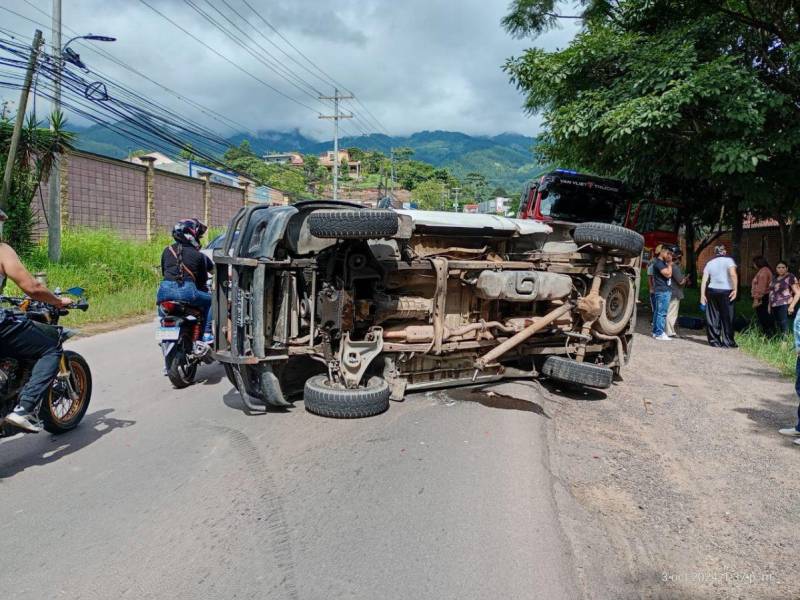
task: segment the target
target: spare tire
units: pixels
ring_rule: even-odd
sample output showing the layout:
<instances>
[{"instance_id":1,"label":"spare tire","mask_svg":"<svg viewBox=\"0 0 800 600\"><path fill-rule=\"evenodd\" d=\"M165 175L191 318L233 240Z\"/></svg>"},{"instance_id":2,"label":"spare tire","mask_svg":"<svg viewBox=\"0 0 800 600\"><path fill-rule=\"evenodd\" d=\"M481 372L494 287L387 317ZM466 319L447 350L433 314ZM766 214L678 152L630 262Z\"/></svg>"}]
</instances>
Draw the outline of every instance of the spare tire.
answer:
<instances>
[{"instance_id":1,"label":"spare tire","mask_svg":"<svg viewBox=\"0 0 800 600\"><path fill-rule=\"evenodd\" d=\"M644 246L644 239L642 235L624 227L606 223L590 223L581 223L575 228L573 238L579 246L587 244L601 247L605 250L626 257L635 257L640 255Z\"/></svg>"},{"instance_id":2,"label":"spare tire","mask_svg":"<svg viewBox=\"0 0 800 600\"><path fill-rule=\"evenodd\" d=\"M606 279L602 280L599 292L604 301L604 307L597 321L597 326L600 332L609 335L618 335L626 329L632 317L635 307L635 290L632 278L622 271L615 271Z\"/></svg>"},{"instance_id":3,"label":"spare tire","mask_svg":"<svg viewBox=\"0 0 800 600\"><path fill-rule=\"evenodd\" d=\"M387 383L384 379L374 376L369 378L365 387L350 389L329 382L326 373L312 377L306 381L304 391L305 408L310 412L322 416L338 418L356 418L372 416L386 411L389 407L389 399L390 391Z\"/></svg>"},{"instance_id":4,"label":"spare tire","mask_svg":"<svg viewBox=\"0 0 800 600\"><path fill-rule=\"evenodd\" d=\"M319 210L312 213L308 218L309 232L316 237L326 239L378 239L390 237L397 233L399 224L398 216L393 210L375 209L359 209L354 210Z\"/></svg>"},{"instance_id":5,"label":"spare tire","mask_svg":"<svg viewBox=\"0 0 800 600\"><path fill-rule=\"evenodd\" d=\"M585 386L593 388L605 389L611 386L613 379L613 372L610 368L589 363L580 363L566 357L550 356L545 361L541 370L542 374L556 380Z\"/></svg>"}]
</instances>

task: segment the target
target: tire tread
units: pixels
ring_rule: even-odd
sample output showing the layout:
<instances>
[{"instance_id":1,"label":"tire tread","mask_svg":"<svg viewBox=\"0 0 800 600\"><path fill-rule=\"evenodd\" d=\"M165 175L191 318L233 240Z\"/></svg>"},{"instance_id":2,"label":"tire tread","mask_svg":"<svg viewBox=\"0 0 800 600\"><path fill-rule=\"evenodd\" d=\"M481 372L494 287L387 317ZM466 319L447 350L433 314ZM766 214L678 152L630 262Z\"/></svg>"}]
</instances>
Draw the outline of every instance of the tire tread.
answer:
<instances>
[{"instance_id":1,"label":"tire tread","mask_svg":"<svg viewBox=\"0 0 800 600\"><path fill-rule=\"evenodd\" d=\"M542 367L542 374L556 380L583 385L583 386L601 389L606 389L611 386L613 379L613 372L610 368L589 363L579 363L571 359L559 356L550 356L545 361Z\"/></svg>"},{"instance_id":2,"label":"tire tread","mask_svg":"<svg viewBox=\"0 0 800 600\"><path fill-rule=\"evenodd\" d=\"M305 407L309 412L322 416L337 418L361 418L377 415L387 410L389 406L389 388L387 383L379 377L372 377L368 380L366 388L348 389L327 388L324 384L327 380L327 375L316 375L305 382L304 394Z\"/></svg>"},{"instance_id":3,"label":"tire tread","mask_svg":"<svg viewBox=\"0 0 800 600\"><path fill-rule=\"evenodd\" d=\"M316 237L326 239L377 239L391 237L397 233L399 224L398 217L394 211L385 209L357 209L353 210L319 210L309 215L308 220L309 232Z\"/></svg>"}]
</instances>

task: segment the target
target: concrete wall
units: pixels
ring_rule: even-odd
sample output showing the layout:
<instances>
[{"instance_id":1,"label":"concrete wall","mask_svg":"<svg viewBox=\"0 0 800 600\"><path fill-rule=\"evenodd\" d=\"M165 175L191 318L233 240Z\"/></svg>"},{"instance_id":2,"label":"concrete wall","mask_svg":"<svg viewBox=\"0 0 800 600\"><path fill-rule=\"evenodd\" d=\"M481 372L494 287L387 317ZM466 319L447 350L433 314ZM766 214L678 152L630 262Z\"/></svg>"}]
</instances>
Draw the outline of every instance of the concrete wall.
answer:
<instances>
[{"instance_id":1,"label":"concrete wall","mask_svg":"<svg viewBox=\"0 0 800 600\"><path fill-rule=\"evenodd\" d=\"M158 231L170 230L177 221L184 218L196 218L203 219L204 211L203 195L204 191L204 181L164 172L156 169L154 175L154 196L155 224Z\"/></svg>"},{"instance_id":2,"label":"concrete wall","mask_svg":"<svg viewBox=\"0 0 800 600\"><path fill-rule=\"evenodd\" d=\"M67 155L62 172L61 198L64 226L111 228L126 236L141 239L147 239L148 179L148 167L88 153L75 151ZM205 218L205 185L210 186L209 227L224 227L245 201L245 189L214 183L207 184L202 180L154 169L152 173L152 196L153 220L150 233L169 232L176 221L182 218ZM46 234L47 228L42 203L48 207L48 184L41 185L41 200L38 192L31 206L36 217L35 236L40 237Z\"/></svg>"}]
</instances>

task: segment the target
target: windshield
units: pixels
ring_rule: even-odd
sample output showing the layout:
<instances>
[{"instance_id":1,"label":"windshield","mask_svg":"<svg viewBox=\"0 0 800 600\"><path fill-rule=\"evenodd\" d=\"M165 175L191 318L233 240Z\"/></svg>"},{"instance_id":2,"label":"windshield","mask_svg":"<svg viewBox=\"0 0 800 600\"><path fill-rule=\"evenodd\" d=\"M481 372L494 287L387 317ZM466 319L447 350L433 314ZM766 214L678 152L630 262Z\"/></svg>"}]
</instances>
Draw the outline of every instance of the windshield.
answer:
<instances>
[{"instance_id":1,"label":"windshield","mask_svg":"<svg viewBox=\"0 0 800 600\"><path fill-rule=\"evenodd\" d=\"M579 223L584 222L601 222L619 224L623 224L626 216L627 204L623 196L616 192L607 191L589 187L581 187L565 185L552 185L543 194L540 204L540 213L555 220Z\"/></svg>"},{"instance_id":2,"label":"windshield","mask_svg":"<svg viewBox=\"0 0 800 600\"><path fill-rule=\"evenodd\" d=\"M676 207L646 202L642 204L640 210L640 215L637 221L636 229L641 232L660 231L673 232L677 231L677 216L678 211Z\"/></svg>"}]
</instances>

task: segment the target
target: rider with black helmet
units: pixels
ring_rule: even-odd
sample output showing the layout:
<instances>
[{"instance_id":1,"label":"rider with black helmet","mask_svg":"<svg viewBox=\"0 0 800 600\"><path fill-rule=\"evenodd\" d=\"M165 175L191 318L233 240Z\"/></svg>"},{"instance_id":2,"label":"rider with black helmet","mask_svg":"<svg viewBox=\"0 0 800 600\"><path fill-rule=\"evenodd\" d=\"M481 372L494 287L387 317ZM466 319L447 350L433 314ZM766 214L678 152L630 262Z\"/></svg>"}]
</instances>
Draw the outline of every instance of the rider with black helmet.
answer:
<instances>
[{"instance_id":1,"label":"rider with black helmet","mask_svg":"<svg viewBox=\"0 0 800 600\"><path fill-rule=\"evenodd\" d=\"M213 268L213 262L200 252L200 241L207 230L207 226L199 220L194 218L178 221L171 232L175 242L164 249L161 259L161 266L163 279L157 293L157 303L170 300L183 302L203 309L205 313L205 333L202 339L207 342L211 341L211 306L212 300L207 286L208 274Z\"/></svg>"}]
</instances>

